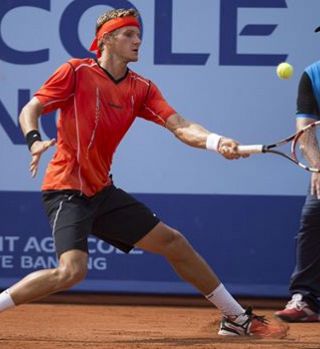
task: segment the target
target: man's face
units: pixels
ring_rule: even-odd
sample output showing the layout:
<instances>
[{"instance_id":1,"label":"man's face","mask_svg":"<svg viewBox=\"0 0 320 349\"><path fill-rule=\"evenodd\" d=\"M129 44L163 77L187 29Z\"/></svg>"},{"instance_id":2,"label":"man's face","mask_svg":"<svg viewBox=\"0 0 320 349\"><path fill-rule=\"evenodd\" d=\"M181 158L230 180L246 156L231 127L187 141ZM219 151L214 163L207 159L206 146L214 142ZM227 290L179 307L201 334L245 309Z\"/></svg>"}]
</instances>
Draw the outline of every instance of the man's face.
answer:
<instances>
[{"instance_id":1,"label":"man's face","mask_svg":"<svg viewBox=\"0 0 320 349\"><path fill-rule=\"evenodd\" d=\"M108 47L109 53L114 56L118 56L118 58L122 60L126 63L132 62L136 62L138 59L139 48L141 44L141 34L139 28L132 26L128 26L119 29L111 36Z\"/></svg>"}]
</instances>

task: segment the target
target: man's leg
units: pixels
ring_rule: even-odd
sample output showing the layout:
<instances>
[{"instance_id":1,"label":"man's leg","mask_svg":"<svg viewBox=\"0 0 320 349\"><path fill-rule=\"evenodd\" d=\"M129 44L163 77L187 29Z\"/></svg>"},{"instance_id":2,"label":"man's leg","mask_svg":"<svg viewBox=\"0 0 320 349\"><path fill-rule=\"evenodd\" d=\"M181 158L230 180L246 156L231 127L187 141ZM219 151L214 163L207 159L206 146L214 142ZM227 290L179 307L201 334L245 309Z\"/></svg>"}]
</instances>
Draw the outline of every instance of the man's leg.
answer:
<instances>
[{"instance_id":1,"label":"man's leg","mask_svg":"<svg viewBox=\"0 0 320 349\"><path fill-rule=\"evenodd\" d=\"M154 229L137 243L136 246L144 250L162 255L165 257L180 277L184 280L190 283L195 287L213 303L226 315L237 315L244 313L244 309L238 303L223 286L217 276L204 260L192 247L182 234L160 222Z\"/></svg>"},{"instance_id":2,"label":"man's leg","mask_svg":"<svg viewBox=\"0 0 320 349\"><path fill-rule=\"evenodd\" d=\"M223 316L218 334L225 336L249 336L282 338L286 336L287 328L279 325L271 325L266 322L263 317L255 316L249 308L246 312L241 306L229 293L220 282L216 275L208 265L191 246L185 238L177 231L167 226L160 222L143 238L134 245L147 251L162 255L168 260L179 276L193 285L201 292L222 312Z\"/></svg>"},{"instance_id":3,"label":"man's leg","mask_svg":"<svg viewBox=\"0 0 320 349\"><path fill-rule=\"evenodd\" d=\"M87 263L88 257L87 253L79 250L71 250L62 254L59 260L59 266L54 269L47 269L34 272L28 275L0 295L0 312L8 308L13 304L18 305L31 302L42 298L50 294L67 289L79 282L86 276L87 270Z\"/></svg>"}]
</instances>

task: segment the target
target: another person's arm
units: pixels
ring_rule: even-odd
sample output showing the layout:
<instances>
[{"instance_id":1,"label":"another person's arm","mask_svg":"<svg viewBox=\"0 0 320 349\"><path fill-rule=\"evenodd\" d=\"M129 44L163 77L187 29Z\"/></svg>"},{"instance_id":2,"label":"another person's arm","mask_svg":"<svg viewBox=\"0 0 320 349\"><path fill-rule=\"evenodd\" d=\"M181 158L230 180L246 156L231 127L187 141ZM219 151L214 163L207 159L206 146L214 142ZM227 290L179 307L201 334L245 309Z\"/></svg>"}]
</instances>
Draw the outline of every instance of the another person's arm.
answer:
<instances>
[{"instance_id":1,"label":"another person's arm","mask_svg":"<svg viewBox=\"0 0 320 349\"><path fill-rule=\"evenodd\" d=\"M314 95L311 81L307 73L305 71L301 77L299 84L297 102L297 110L296 127L298 131L308 125L319 119L319 114L318 105L316 99ZM307 135L301 138L300 146L302 151L309 160L310 164L314 167L318 167L320 165L315 162L318 162L320 157L318 143L317 145L316 139ZM311 195L316 195L319 200L320 198L320 173L312 173L311 178Z\"/></svg>"}]
</instances>

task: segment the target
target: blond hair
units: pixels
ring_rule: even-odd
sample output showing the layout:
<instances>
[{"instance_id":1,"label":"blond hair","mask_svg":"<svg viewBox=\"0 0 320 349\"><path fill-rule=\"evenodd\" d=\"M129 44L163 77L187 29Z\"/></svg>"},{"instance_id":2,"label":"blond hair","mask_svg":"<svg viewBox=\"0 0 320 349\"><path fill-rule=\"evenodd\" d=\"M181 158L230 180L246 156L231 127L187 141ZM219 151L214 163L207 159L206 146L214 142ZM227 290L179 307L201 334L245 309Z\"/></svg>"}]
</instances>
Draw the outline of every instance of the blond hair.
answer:
<instances>
[{"instance_id":1,"label":"blond hair","mask_svg":"<svg viewBox=\"0 0 320 349\"><path fill-rule=\"evenodd\" d=\"M139 12L135 9L131 8L129 9L116 9L110 10L104 13L100 16L98 18L96 24L96 33L97 33L101 26L108 21L112 19L123 17L132 16L139 18Z\"/></svg>"}]
</instances>

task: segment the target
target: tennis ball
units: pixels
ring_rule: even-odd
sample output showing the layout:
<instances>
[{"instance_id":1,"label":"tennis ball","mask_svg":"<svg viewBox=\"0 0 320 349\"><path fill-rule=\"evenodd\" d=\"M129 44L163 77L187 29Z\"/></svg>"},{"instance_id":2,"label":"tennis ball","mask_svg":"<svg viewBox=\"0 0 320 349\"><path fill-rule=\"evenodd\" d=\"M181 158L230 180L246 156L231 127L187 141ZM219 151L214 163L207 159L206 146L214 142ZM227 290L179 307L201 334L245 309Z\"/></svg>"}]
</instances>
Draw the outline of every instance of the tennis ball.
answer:
<instances>
[{"instance_id":1,"label":"tennis ball","mask_svg":"<svg viewBox=\"0 0 320 349\"><path fill-rule=\"evenodd\" d=\"M283 62L278 65L276 70L277 76L281 79L288 79L292 77L294 70L292 65L286 62Z\"/></svg>"}]
</instances>

